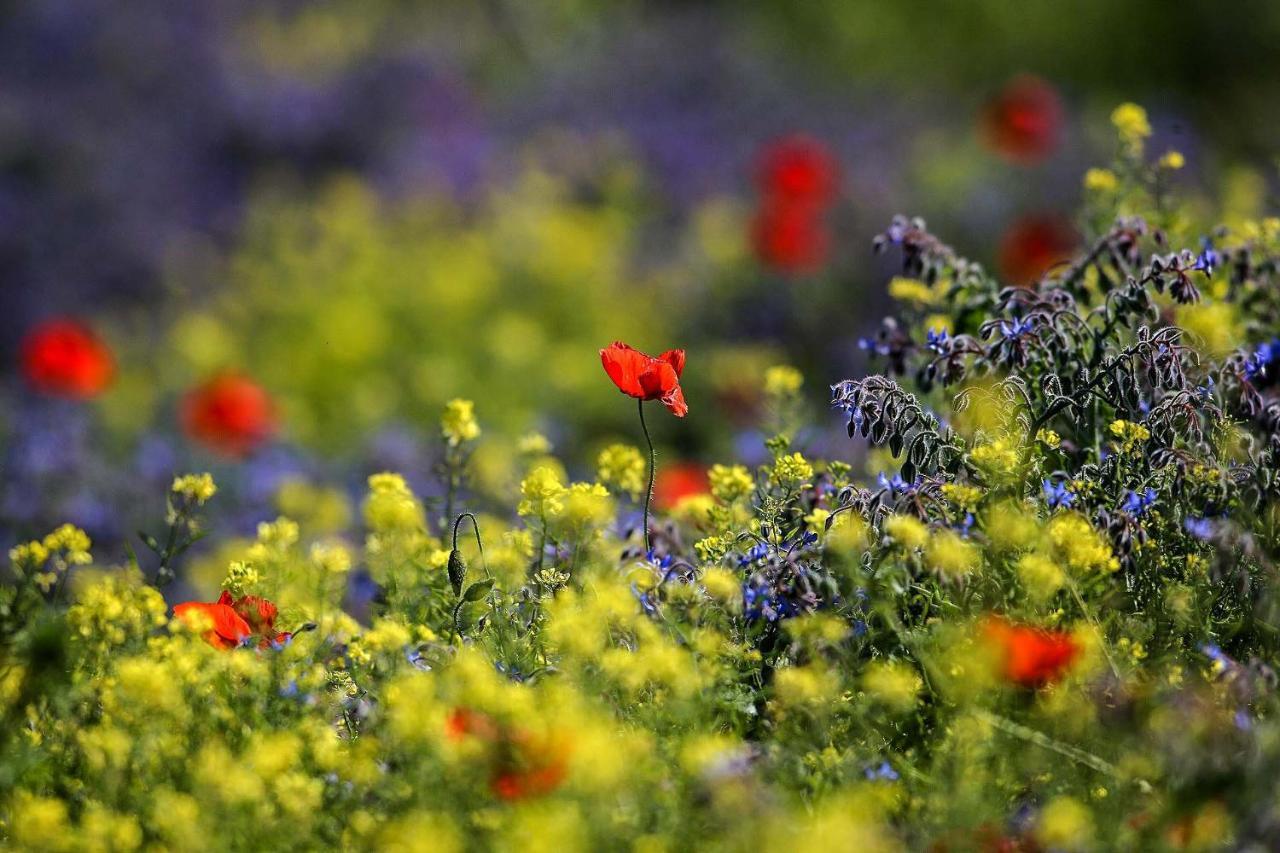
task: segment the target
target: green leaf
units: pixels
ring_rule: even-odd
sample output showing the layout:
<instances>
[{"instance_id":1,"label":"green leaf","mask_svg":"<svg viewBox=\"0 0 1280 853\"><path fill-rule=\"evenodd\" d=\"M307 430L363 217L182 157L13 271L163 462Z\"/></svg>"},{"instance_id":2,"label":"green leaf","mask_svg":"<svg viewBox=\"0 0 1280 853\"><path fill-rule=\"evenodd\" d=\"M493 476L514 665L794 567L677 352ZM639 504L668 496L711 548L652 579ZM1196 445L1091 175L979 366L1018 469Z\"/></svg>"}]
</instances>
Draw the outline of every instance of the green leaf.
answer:
<instances>
[{"instance_id":1,"label":"green leaf","mask_svg":"<svg viewBox=\"0 0 1280 853\"><path fill-rule=\"evenodd\" d=\"M473 602L478 601L484 597L494 585L494 579L483 579L474 583L467 588L462 597L463 602Z\"/></svg>"}]
</instances>

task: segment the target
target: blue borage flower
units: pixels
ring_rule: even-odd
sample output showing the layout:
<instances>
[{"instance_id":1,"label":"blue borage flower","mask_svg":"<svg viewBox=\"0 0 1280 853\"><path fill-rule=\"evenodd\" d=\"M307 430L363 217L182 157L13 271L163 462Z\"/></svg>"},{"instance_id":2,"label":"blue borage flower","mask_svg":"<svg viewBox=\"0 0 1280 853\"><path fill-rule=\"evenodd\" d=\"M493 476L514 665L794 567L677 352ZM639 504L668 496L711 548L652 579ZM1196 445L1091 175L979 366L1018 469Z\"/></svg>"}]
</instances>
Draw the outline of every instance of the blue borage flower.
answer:
<instances>
[{"instance_id":1,"label":"blue borage flower","mask_svg":"<svg viewBox=\"0 0 1280 853\"><path fill-rule=\"evenodd\" d=\"M886 759L877 766L870 766L864 769L864 775L866 779L874 781L896 781L901 777Z\"/></svg>"},{"instance_id":2,"label":"blue borage flower","mask_svg":"<svg viewBox=\"0 0 1280 853\"><path fill-rule=\"evenodd\" d=\"M1201 239L1201 249L1190 269L1204 272L1207 276L1212 276L1214 271L1222 262L1221 253L1214 247L1213 242L1210 238L1205 237Z\"/></svg>"},{"instance_id":3,"label":"blue borage flower","mask_svg":"<svg viewBox=\"0 0 1280 853\"><path fill-rule=\"evenodd\" d=\"M1143 515L1156 500L1157 496L1155 489L1149 487L1142 493L1131 491L1127 492L1126 496L1121 508L1125 512L1135 516Z\"/></svg>"},{"instance_id":4,"label":"blue borage flower","mask_svg":"<svg viewBox=\"0 0 1280 853\"><path fill-rule=\"evenodd\" d=\"M755 621L762 618L771 623L796 614L799 610L764 578L752 575L743 586L744 615L748 621Z\"/></svg>"},{"instance_id":5,"label":"blue borage flower","mask_svg":"<svg viewBox=\"0 0 1280 853\"><path fill-rule=\"evenodd\" d=\"M1017 338L1032 331L1034 326L1029 319L1023 318L1015 318L1011 321L1001 320L999 326L1000 331L1003 338L1008 339Z\"/></svg>"},{"instance_id":6,"label":"blue borage flower","mask_svg":"<svg viewBox=\"0 0 1280 853\"><path fill-rule=\"evenodd\" d=\"M1199 517L1201 518L1189 517L1184 520L1184 528L1189 534L1198 539L1203 540L1207 540L1211 538L1214 532L1214 524L1209 518Z\"/></svg>"},{"instance_id":7,"label":"blue borage flower","mask_svg":"<svg viewBox=\"0 0 1280 853\"><path fill-rule=\"evenodd\" d=\"M897 473L891 479L884 472L880 472L877 477L877 481L881 488L888 490L893 497L914 494L918 489L922 481L922 477L918 477L909 484Z\"/></svg>"},{"instance_id":8,"label":"blue borage flower","mask_svg":"<svg viewBox=\"0 0 1280 853\"><path fill-rule=\"evenodd\" d=\"M950 334L944 329L940 330L928 329L926 337L926 344L927 348L936 353L941 354L945 353L948 344L950 340Z\"/></svg>"},{"instance_id":9,"label":"blue borage flower","mask_svg":"<svg viewBox=\"0 0 1280 853\"><path fill-rule=\"evenodd\" d=\"M1076 494L1068 489L1065 482L1054 483L1049 479L1043 479L1042 486L1046 502L1051 509L1063 508L1068 509L1073 506L1077 498Z\"/></svg>"}]
</instances>

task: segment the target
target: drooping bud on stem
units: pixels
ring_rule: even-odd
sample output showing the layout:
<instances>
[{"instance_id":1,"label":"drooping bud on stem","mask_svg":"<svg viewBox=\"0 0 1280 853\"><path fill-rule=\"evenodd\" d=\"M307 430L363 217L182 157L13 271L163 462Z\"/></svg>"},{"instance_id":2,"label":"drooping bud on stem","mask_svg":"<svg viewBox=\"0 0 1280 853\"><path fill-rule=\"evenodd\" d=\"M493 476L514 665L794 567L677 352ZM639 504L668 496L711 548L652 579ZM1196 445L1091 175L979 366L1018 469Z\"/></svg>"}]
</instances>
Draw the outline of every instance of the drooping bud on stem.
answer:
<instances>
[{"instance_id":1,"label":"drooping bud on stem","mask_svg":"<svg viewBox=\"0 0 1280 853\"><path fill-rule=\"evenodd\" d=\"M477 544L483 566L484 562L483 546L478 527L478 522L474 514L469 512L465 512L458 515L453 523L452 547L449 557L447 570L450 584L456 596L461 596L467 573L467 566L464 558L458 547L458 531L463 520L467 518L471 520L476 537ZM488 578L487 565L484 572Z\"/></svg>"}]
</instances>

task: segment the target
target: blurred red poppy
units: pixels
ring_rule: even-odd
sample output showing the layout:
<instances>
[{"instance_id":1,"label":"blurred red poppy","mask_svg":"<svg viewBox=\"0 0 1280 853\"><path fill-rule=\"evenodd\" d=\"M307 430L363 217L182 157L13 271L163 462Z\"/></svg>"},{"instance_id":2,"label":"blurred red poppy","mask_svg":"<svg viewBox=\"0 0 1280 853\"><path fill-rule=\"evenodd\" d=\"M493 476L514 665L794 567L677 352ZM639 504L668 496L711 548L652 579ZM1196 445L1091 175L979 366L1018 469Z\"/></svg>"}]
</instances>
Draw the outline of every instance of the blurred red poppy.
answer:
<instances>
[{"instance_id":1,"label":"blurred red poppy","mask_svg":"<svg viewBox=\"0 0 1280 853\"><path fill-rule=\"evenodd\" d=\"M1031 288L1051 269L1072 259L1079 246L1079 234L1069 221L1057 215L1042 214L1024 217L1013 224L1005 233L998 250L998 266L1001 276L1011 284Z\"/></svg>"},{"instance_id":2,"label":"blurred red poppy","mask_svg":"<svg viewBox=\"0 0 1280 853\"><path fill-rule=\"evenodd\" d=\"M98 395L108 387L115 374L114 358L105 343L86 325L73 319L59 318L43 322L27 334L21 345L20 356L23 372L28 382L37 390L46 394L77 399L87 399Z\"/></svg>"},{"instance_id":3,"label":"blurred red poppy","mask_svg":"<svg viewBox=\"0 0 1280 853\"><path fill-rule=\"evenodd\" d=\"M174 615L190 625L201 626L208 624L212 626L201 636L209 643L220 649L230 649L241 645L254 636L260 637L259 648L265 648L271 645L281 645L291 640L292 634L285 632L276 632L274 626L278 608L271 602L257 596L248 595L235 599L224 589L216 603L186 602L174 606Z\"/></svg>"},{"instance_id":4,"label":"blurred red poppy","mask_svg":"<svg viewBox=\"0 0 1280 853\"><path fill-rule=\"evenodd\" d=\"M1016 684L1027 687L1038 687L1055 681L1062 677L1079 656L1081 648L1069 633L1013 624L1000 617L990 617L983 625L983 635L995 648L1003 677Z\"/></svg>"},{"instance_id":5,"label":"blurred red poppy","mask_svg":"<svg viewBox=\"0 0 1280 853\"><path fill-rule=\"evenodd\" d=\"M188 436L216 451L232 457L240 457L248 454L273 434L276 428L274 406L266 391L249 378L235 373L223 373L188 392L181 403L181 422Z\"/></svg>"},{"instance_id":6,"label":"blurred red poppy","mask_svg":"<svg viewBox=\"0 0 1280 853\"><path fill-rule=\"evenodd\" d=\"M837 194L839 174L837 161L825 144L815 138L802 134L793 134L776 140L763 147L758 158L756 176L758 191L763 198L772 203L783 202L806 205L815 211L830 203Z\"/></svg>"},{"instance_id":7,"label":"blurred red poppy","mask_svg":"<svg viewBox=\"0 0 1280 853\"><path fill-rule=\"evenodd\" d=\"M660 400L676 417L684 417L688 411L679 382L685 362L685 350L668 350L656 358L647 355L621 342L616 342L600 351L603 367L614 384L626 395L643 400Z\"/></svg>"},{"instance_id":8,"label":"blurred red poppy","mask_svg":"<svg viewBox=\"0 0 1280 853\"><path fill-rule=\"evenodd\" d=\"M807 203L774 202L765 204L758 212L752 224L751 240L756 257L767 266L779 272L798 275L814 272L822 268L829 258L831 243L829 231L820 213Z\"/></svg>"},{"instance_id":9,"label":"blurred red poppy","mask_svg":"<svg viewBox=\"0 0 1280 853\"><path fill-rule=\"evenodd\" d=\"M454 742L470 736L492 744L490 790L498 797L505 800L517 800L548 793L558 787L567 774L566 759L567 745L555 737L536 738L525 730L501 725L487 714L462 707L453 710L445 720L445 735Z\"/></svg>"},{"instance_id":10,"label":"blurred red poppy","mask_svg":"<svg viewBox=\"0 0 1280 853\"><path fill-rule=\"evenodd\" d=\"M982 110L979 123L981 138L991 151L1009 162L1031 165L1042 161L1055 151L1061 140L1064 121L1064 109L1056 89L1041 78L1025 74L1014 77Z\"/></svg>"},{"instance_id":11,"label":"blurred red poppy","mask_svg":"<svg viewBox=\"0 0 1280 853\"><path fill-rule=\"evenodd\" d=\"M684 497L709 493L709 487L706 467L697 463L685 462L665 466L658 471L655 478L654 495L654 502L659 508L668 509L679 503Z\"/></svg>"}]
</instances>

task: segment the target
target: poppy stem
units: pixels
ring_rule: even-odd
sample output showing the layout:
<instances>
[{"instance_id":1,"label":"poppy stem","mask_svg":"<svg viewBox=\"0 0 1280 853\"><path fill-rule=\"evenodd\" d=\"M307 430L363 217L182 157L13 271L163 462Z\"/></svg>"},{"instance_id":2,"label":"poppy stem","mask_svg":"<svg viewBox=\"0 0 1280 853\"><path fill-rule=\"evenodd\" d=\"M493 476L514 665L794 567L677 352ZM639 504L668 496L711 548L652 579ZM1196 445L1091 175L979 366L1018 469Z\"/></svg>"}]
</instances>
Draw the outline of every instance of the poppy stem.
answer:
<instances>
[{"instance_id":1,"label":"poppy stem","mask_svg":"<svg viewBox=\"0 0 1280 853\"><path fill-rule=\"evenodd\" d=\"M452 539L452 551L458 551L458 531L463 519L470 518L474 531L482 566L485 572L486 577L490 577L487 567L487 563L485 559L481 537L478 527L478 521L475 515L470 512L463 512L457 516L453 524Z\"/></svg>"},{"instance_id":2,"label":"poppy stem","mask_svg":"<svg viewBox=\"0 0 1280 853\"><path fill-rule=\"evenodd\" d=\"M647 444L649 452L649 471L648 484L645 494L643 521L643 533L646 556L651 552L650 532L649 523L651 501L653 496L656 461L656 453L647 426L644 414L644 399L638 399L638 406L640 422Z\"/></svg>"}]
</instances>

